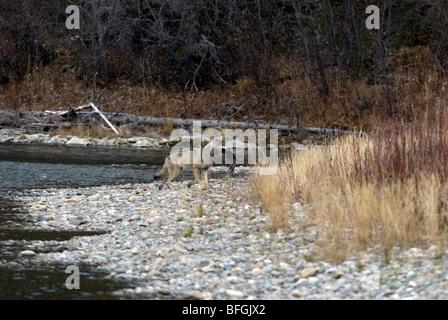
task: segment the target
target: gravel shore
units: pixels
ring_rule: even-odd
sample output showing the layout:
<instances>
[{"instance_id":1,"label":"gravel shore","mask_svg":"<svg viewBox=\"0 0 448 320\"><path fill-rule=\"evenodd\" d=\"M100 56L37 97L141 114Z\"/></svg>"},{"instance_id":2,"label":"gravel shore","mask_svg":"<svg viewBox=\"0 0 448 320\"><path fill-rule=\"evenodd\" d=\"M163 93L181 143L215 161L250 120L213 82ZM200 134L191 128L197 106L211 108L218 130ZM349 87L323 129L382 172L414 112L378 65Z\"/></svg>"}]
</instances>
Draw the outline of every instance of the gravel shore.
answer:
<instances>
[{"instance_id":1,"label":"gravel shore","mask_svg":"<svg viewBox=\"0 0 448 320\"><path fill-rule=\"evenodd\" d=\"M172 182L173 192L165 187L158 191L156 183L117 185L70 189L31 189L17 195L15 199L27 205L25 229L102 231L101 235L77 237L62 242L58 252L48 252L45 241L30 241L25 251L18 258L37 265L61 264L72 265L95 265L112 279L134 282L135 288L115 291L114 295L124 299L353 299L448 299L448 260L444 251L434 247L424 251L415 248L396 254L387 265L379 254L372 253L347 259L339 265L312 259L314 232L312 228L290 232L271 234L269 218L260 210L260 204L252 200L249 177L238 172L226 182L219 178L211 179L209 190L202 190L200 186L187 187L187 181ZM291 205L291 224L298 224L305 216L299 203Z\"/></svg>"},{"instance_id":2,"label":"gravel shore","mask_svg":"<svg viewBox=\"0 0 448 320\"><path fill-rule=\"evenodd\" d=\"M154 138L139 136L125 138L121 137L105 138L84 137L84 138L71 135L52 135L45 133L28 133L24 130L14 129L0 129L0 143L32 144L64 145L71 146L96 146L121 147L159 148L169 146L169 141L165 138Z\"/></svg>"}]
</instances>

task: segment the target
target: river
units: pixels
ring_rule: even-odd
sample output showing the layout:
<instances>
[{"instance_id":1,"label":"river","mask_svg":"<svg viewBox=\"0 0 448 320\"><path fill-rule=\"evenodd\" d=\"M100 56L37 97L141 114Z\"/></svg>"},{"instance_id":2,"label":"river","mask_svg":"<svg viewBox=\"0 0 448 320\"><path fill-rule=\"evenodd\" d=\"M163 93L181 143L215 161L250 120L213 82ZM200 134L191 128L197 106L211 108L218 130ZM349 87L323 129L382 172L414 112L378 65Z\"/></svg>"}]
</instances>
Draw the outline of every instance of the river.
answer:
<instances>
[{"instance_id":1,"label":"river","mask_svg":"<svg viewBox=\"0 0 448 320\"><path fill-rule=\"evenodd\" d=\"M114 290L131 286L133 284L113 281L105 275L95 271L95 266L83 266L83 290L68 290L65 286L65 279L69 276L65 272L65 266L36 266L31 263L23 264L18 256L21 251L34 249L32 240L45 241L46 250L62 250L61 242L75 236L88 236L94 233L83 231L63 231L27 230L23 227L26 210L23 203L16 200L16 193L38 188L69 188L130 183L143 183L152 181L154 172L162 165L168 151L131 148L77 147L42 145L30 145L0 144L0 299L112 299L116 297L111 294Z\"/></svg>"}]
</instances>

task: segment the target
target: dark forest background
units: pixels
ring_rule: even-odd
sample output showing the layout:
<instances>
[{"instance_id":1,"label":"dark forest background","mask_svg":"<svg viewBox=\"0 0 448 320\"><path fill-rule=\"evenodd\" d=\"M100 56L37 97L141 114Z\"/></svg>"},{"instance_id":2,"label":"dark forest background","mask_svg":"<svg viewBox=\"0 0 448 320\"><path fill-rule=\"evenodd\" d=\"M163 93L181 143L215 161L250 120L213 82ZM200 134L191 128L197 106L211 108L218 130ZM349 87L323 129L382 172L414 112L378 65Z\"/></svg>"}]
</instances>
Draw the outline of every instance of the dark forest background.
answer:
<instances>
[{"instance_id":1,"label":"dark forest background","mask_svg":"<svg viewBox=\"0 0 448 320\"><path fill-rule=\"evenodd\" d=\"M327 0L111 0L52 1L30 0L0 0L0 108L11 110L60 110L94 101L104 110L158 116L276 122L344 128L369 128L376 120L396 118L411 121L420 114L445 107L447 102L448 30L448 0L385 0L381 1ZM81 13L81 30L69 30L64 26L67 18L66 7L71 4L78 5ZM367 6L374 4L381 8L380 30L368 30L365 25Z\"/></svg>"}]
</instances>

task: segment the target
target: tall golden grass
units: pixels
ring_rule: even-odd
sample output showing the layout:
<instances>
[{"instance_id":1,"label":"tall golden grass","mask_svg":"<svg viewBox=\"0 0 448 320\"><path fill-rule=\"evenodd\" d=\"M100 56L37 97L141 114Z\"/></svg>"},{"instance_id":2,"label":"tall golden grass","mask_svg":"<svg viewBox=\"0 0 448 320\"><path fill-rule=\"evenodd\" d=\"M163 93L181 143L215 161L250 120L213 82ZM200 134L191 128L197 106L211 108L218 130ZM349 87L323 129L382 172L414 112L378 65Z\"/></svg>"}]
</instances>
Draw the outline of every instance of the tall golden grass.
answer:
<instances>
[{"instance_id":1,"label":"tall golden grass","mask_svg":"<svg viewBox=\"0 0 448 320\"><path fill-rule=\"evenodd\" d=\"M280 175L267 176L265 175L258 175L253 177L251 182L253 193L258 198L262 199L262 211L268 212L271 222L271 231L276 232L287 227L288 219L288 210L287 203L288 195L284 194L286 190L282 186L282 181L280 181Z\"/></svg>"},{"instance_id":2,"label":"tall golden grass","mask_svg":"<svg viewBox=\"0 0 448 320\"><path fill-rule=\"evenodd\" d=\"M410 125L397 121L391 121L378 127L369 137L353 136L340 138L324 146L311 147L283 159L275 176L255 176L254 191L271 217L274 230L279 228L287 222L289 209L288 202L299 201L303 204L314 204L306 210L307 223L318 228L318 238L316 242L321 246L325 256L340 259L351 253L358 252L373 247L380 247L388 260L393 247L407 248L414 246L425 246L435 243L439 244L445 238L448 227L448 122L445 114L440 113L437 117L432 119L428 117L414 122Z\"/></svg>"}]
</instances>

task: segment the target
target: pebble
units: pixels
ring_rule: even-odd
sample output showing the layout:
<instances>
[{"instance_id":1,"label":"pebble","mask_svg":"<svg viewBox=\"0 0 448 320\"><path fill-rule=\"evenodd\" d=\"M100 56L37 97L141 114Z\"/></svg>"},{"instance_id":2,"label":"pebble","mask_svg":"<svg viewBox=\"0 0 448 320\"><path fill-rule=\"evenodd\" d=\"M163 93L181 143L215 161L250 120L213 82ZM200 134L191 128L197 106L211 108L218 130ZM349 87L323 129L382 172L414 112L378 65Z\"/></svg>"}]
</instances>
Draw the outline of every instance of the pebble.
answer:
<instances>
[{"instance_id":1,"label":"pebble","mask_svg":"<svg viewBox=\"0 0 448 320\"><path fill-rule=\"evenodd\" d=\"M310 267L312 268L306 268L302 270L301 269L300 275L301 273L301 277L306 278L316 275L316 274L318 270L316 268Z\"/></svg>"},{"instance_id":2,"label":"pebble","mask_svg":"<svg viewBox=\"0 0 448 320\"><path fill-rule=\"evenodd\" d=\"M240 299L244 297L244 293L240 291L236 290L227 289L226 291L225 289L225 293L228 297Z\"/></svg>"},{"instance_id":3,"label":"pebble","mask_svg":"<svg viewBox=\"0 0 448 320\"><path fill-rule=\"evenodd\" d=\"M307 287L311 285L311 282L307 279L302 279L298 280L295 284L295 287Z\"/></svg>"},{"instance_id":4,"label":"pebble","mask_svg":"<svg viewBox=\"0 0 448 320\"><path fill-rule=\"evenodd\" d=\"M259 268L255 267L257 268L252 269L251 273L252 273L253 276L257 276L263 274L263 270Z\"/></svg>"},{"instance_id":5,"label":"pebble","mask_svg":"<svg viewBox=\"0 0 448 320\"><path fill-rule=\"evenodd\" d=\"M302 295L300 291L298 290L293 290L291 294L293 297L300 298Z\"/></svg>"},{"instance_id":6,"label":"pebble","mask_svg":"<svg viewBox=\"0 0 448 320\"><path fill-rule=\"evenodd\" d=\"M188 291L183 298L186 299L202 300L211 297L211 293L207 292L202 292L195 290L190 290L192 291Z\"/></svg>"},{"instance_id":7,"label":"pebble","mask_svg":"<svg viewBox=\"0 0 448 320\"><path fill-rule=\"evenodd\" d=\"M23 250L25 251L21 251L19 254L19 256L23 256L28 257L34 256L37 254L34 251L30 250Z\"/></svg>"}]
</instances>

